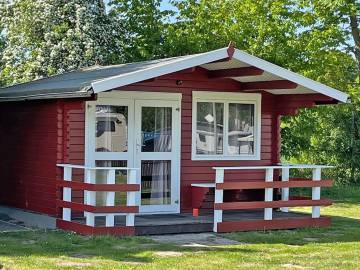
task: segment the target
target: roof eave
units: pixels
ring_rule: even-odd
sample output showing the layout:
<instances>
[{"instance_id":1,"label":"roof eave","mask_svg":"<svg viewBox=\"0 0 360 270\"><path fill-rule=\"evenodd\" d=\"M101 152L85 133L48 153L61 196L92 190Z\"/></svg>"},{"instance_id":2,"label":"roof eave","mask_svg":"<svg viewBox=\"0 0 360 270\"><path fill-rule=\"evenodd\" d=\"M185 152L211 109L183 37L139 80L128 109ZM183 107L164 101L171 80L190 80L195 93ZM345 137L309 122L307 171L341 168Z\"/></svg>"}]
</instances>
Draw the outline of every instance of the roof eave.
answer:
<instances>
[{"instance_id":1,"label":"roof eave","mask_svg":"<svg viewBox=\"0 0 360 270\"><path fill-rule=\"evenodd\" d=\"M286 69L262 59L239 50L236 48L233 57L238 60L244 62L248 64L256 67L280 77L284 78L297 84L303 86L312 90L330 97L344 103L347 103L349 99L349 95L345 93L318 82L305 77L301 75Z\"/></svg>"},{"instance_id":2,"label":"roof eave","mask_svg":"<svg viewBox=\"0 0 360 270\"><path fill-rule=\"evenodd\" d=\"M60 93L54 93L40 94L28 95L9 97L0 97L0 102L9 102L20 101L33 100L54 99L59 99L80 98L85 98L92 97L93 93L92 89L87 91L70 92Z\"/></svg>"},{"instance_id":3,"label":"roof eave","mask_svg":"<svg viewBox=\"0 0 360 270\"><path fill-rule=\"evenodd\" d=\"M188 58L179 59L158 65L158 66L147 68L142 70L136 71L129 73L116 76L93 82L91 85L95 93L99 93L134 83L145 80L171 73L190 68L196 66L208 63L229 57L228 47L201 54L187 57Z\"/></svg>"}]
</instances>

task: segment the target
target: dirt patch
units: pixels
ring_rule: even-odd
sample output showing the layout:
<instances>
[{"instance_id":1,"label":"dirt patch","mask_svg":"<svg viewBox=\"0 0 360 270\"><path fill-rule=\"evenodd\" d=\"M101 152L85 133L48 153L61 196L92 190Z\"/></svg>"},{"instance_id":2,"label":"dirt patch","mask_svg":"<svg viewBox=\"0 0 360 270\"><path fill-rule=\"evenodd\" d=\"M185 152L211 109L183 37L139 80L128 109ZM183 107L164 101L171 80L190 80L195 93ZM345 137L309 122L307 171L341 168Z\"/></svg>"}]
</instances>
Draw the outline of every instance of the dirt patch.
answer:
<instances>
[{"instance_id":1,"label":"dirt patch","mask_svg":"<svg viewBox=\"0 0 360 270\"><path fill-rule=\"evenodd\" d=\"M118 250L122 250L129 249L129 247L124 245L116 245L112 246L112 249Z\"/></svg>"},{"instance_id":2,"label":"dirt patch","mask_svg":"<svg viewBox=\"0 0 360 270\"><path fill-rule=\"evenodd\" d=\"M310 242L315 242L319 241L319 238L313 238L309 237L307 238L303 238L303 240Z\"/></svg>"},{"instance_id":3,"label":"dirt patch","mask_svg":"<svg viewBox=\"0 0 360 270\"><path fill-rule=\"evenodd\" d=\"M125 260L121 261L122 263L127 264L134 265L138 265L145 264L145 262L138 261L128 260Z\"/></svg>"},{"instance_id":4,"label":"dirt patch","mask_svg":"<svg viewBox=\"0 0 360 270\"><path fill-rule=\"evenodd\" d=\"M38 242L34 240L25 240L21 242L23 245L32 245Z\"/></svg>"},{"instance_id":5,"label":"dirt patch","mask_svg":"<svg viewBox=\"0 0 360 270\"><path fill-rule=\"evenodd\" d=\"M88 258L92 256L92 255L81 253L74 253L70 254L71 257L76 258Z\"/></svg>"},{"instance_id":6,"label":"dirt patch","mask_svg":"<svg viewBox=\"0 0 360 270\"><path fill-rule=\"evenodd\" d=\"M290 269L297 269L301 270L306 269L315 269L312 267L307 267L299 265L291 264L285 264L281 265L283 268Z\"/></svg>"},{"instance_id":7,"label":"dirt patch","mask_svg":"<svg viewBox=\"0 0 360 270\"><path fill-rule=\"evenodd\" d=\"M216 246L235 245L244 244L244 243L221 237L218 235L211 233L197 233L195 234L185 234L167 235L163 235L155 236L151 237L155 242L165 244L172 244L179 245L185 247L211 247Z\"/></svg>"},{"instance_id":8,"label":"dirt patch","mask_svg":"<svg viewBox=\"0 0 360 270\"><path fill-rule=\"evenodd\" d=\"M89 267L93 265L91 263L81 262L61 261L63 262L59 262L58 261L57 266L61 267L65 267L80 268Z\"/></svg>"},{"instance_id":9,"label":"dirt patch","mask_svg":"<svg viewBox=\"0 0 360 270\"><path fill-rule=\"evenodd\" d=\"M171 251L157 251L159 252L154 252L154 256L155 255L159 257L179 257L185 255L181 252Z\"/></svg>"}]
</instances>

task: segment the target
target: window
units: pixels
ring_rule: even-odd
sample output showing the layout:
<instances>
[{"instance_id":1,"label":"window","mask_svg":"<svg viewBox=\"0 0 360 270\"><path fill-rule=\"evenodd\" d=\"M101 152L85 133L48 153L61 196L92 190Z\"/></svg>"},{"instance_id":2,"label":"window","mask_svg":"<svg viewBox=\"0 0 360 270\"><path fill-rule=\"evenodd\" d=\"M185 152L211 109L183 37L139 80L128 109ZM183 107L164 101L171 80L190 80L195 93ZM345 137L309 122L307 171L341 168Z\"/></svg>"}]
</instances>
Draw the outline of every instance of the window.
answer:
<instances>
[{"instance_id":1,"label":"window","mask_svg":"<svg viewBox=\"0 0 360 270\"><path fill-rule=\"evenodd\" d=\"M128 114L128 108L125 106L101 105L96 105L96 131L95 129L96 137L96 152L127 152L128 148L127 144L128 136L127 122Z\"/></svg>"},{"instance_id":2,"label":"window","mask_svg":"<svg viewBox=\"0 0 360 270\"><path fill-rule=\"evenodd\" d=\"M261 115L260 111L261 101L261 94L233 93L195 92L193 92L193 120L192 125L193 129L192 136L192 160L260 160L260 133Z\"/></svg>"}]
</instances>

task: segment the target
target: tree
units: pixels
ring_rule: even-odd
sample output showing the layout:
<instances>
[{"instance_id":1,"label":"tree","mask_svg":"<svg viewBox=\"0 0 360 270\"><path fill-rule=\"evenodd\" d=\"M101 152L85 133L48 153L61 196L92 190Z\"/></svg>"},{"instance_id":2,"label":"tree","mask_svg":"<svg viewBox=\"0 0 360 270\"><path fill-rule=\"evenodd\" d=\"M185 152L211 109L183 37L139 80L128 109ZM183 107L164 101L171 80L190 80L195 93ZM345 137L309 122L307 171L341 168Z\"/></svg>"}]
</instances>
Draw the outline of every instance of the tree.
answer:
<instances>
[{"instance_id":1,"label":"tree","mask_svg":"<svg viewBox=\"0 0 360 270\"><path fill-rule=\"evenodd\" d=\"M312 56L305 67L304 74L336 88L347 92L351 95L352 103L336 106L321 107L301 112L298 116L284 119L283 134L284 141L283 154L288 159L300 162L327 163L336 165L337 169L330 172L338 182L347 183L353 183L360 182L360 163L357 157L360 153L360 136L359 129L360 125L359 108L360 91L359 86L360 63L359 44L359 27L358 23L359 9L359 1L345 0L330 1L326 0L301 1L299 8L303 13L301 24L305 30L300 34L306 45L306 50Z\"/></svg>"},{"instance_id":2,"label":"tree","mask_svg":"<svg viewBox=\"0 0 360 270\"><path fill-rule=\"evenodd\" d=\"M177 22L169 26L168 33L166 40L170 54L177 55L197 52L201 52L226 46L230 40L235 41L238 48L281 65L287 65L289 57L296 57L297 52L290 42L295 42L296 24L291 18L293 11L289 8L293 2L288 0L280 1L230 0L219 1L215 0L173 0L172 2L178 10Z\"/></svg>"},{"instance_id":3,"label":"tree","mask_svg":"<svg viewBox=\"0 0 360 270\"><path fill-rule=\"evenodd\" d=\"M86 1L78 0L44 0L40 1L20 0L6 0L0 10L1 25L3 25L7 44L3 51L2 60L4 67L0 74L7 84L25 81L93 65L97 63L106 64L122 61L121 40L118 36L121 31L118 30L119 25L114 23L107 15L103 1L99 0Z\"/></svg>"},{"instance_id":4,"label":"tree","mask_svg":"<svg viewBox=\"0 0 360 270\"><path fill-rule=\"evenodd\" d=\"M160 10L161 0L112 0L109 5L110 7L110 15L122 24L124 31L123 35L124 41L124 53L126 62L154 59L164 57L163 42L163 36L167 19L171 12Z\"/></svg>"}]
</instances>

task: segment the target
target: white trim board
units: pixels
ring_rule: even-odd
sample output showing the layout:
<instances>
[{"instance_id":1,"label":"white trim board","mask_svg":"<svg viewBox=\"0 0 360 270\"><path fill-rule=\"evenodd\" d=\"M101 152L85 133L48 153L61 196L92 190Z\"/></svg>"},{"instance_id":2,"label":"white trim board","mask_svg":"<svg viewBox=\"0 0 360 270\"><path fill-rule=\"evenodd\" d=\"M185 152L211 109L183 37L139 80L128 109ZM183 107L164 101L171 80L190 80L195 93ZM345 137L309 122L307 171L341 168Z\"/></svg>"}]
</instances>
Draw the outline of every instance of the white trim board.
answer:
<instances>
[{"instance_id":1,"label":"white trim board","mask_svg":"<svg viewBox=\"0 0 360 270\"><path fill-rule=\"evenodd\" d=\"M216 50L205 53L186 56L167 61L151 67L115 76L92 82L92 87L95 93L99 93L153 78L175 72L193 67L202 65L226 58L229 56L227 51L228 47ZM330 97L342 102L347 102L349 97L347 94L318 82L286 69L240 50L236 49L233 55L233 58L247 64L261 69L274 75L293 82L310 90Z\"/></svg>"}]
</instances>

